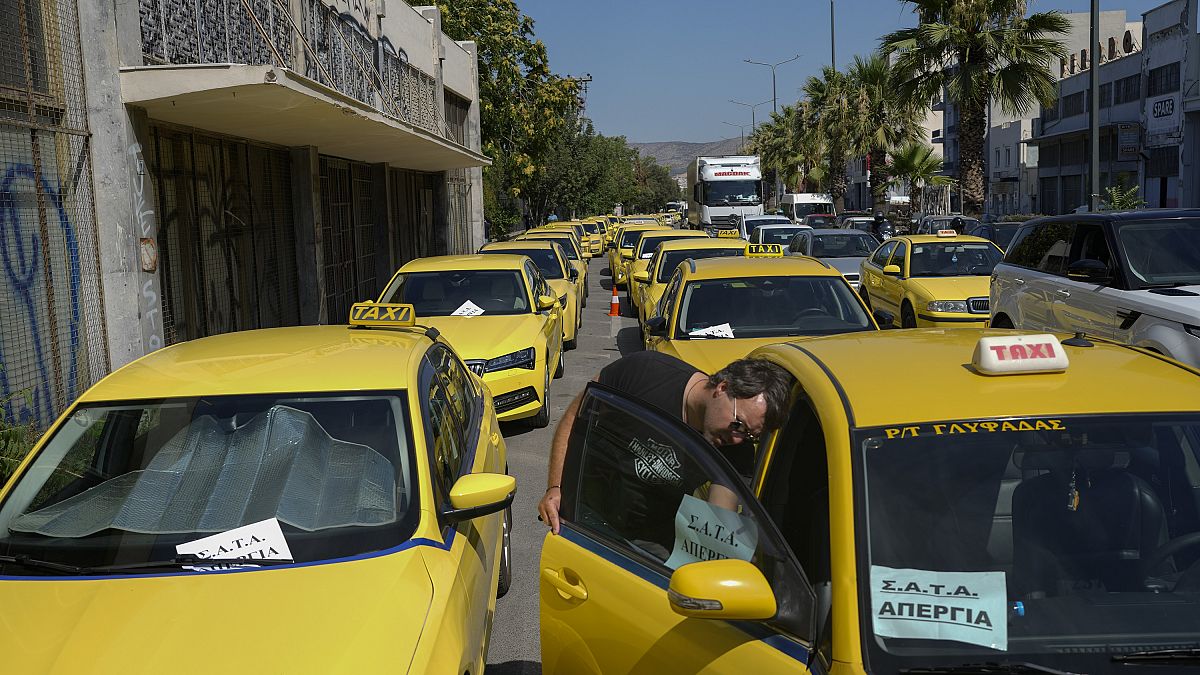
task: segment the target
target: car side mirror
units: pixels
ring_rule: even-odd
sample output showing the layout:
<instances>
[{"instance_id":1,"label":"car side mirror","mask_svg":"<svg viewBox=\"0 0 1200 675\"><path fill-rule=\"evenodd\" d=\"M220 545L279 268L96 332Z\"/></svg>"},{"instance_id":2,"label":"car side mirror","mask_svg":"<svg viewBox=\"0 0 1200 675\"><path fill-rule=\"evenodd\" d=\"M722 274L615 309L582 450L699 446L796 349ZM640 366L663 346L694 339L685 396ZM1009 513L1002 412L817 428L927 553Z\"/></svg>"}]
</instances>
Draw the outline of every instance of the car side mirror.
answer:
<instances>
[{"instance_id":1,"label":"car side mirror","mask_svg":"<svg viewBox=\"0 0 1200 675\"><path fill-rule=\"evenodd\" d=\"M636 282L644 284L650 284L650 279L648 271L639 271L634 274L633 277Z\"/></svg>"},{"instance_id":2,"label":"car side mirror","mask_svg":"<svg viewBox=\"0 0 1200 675\"><path fill-rule=\"evenodd\" d=\"M537 306L539 311L544 311L552 309L557 303L557 298L542 295L537 297Z\"/></svg>"},{"instance_id":3,"label":"car side mirror","mask_svg":"<svg viewBox=\"0 0 1200 675\"><path fill-rule=\"evenodd\" d=\"M871 314L881 329L890 329L895 328L895 315L882 309L875 309Z\"/></svg>"},{"instance_id":4,"label":"car side mirror","mask_svg":"<svg viewBox=\"0 0 1200 675\"><path fill-rule=\"evenodd\" d=\"M901 269L898 265L886 265L883 269L883 275L898 277L902 274Z\"/></svg>"},{"instance_id":5,"label":"car side mirror","mask_svg":"<svg viewBox=\"0 0 1200 675\"><path fill-rule=\"evenodd\" d=\"M736 559L724 559L699 562L681 566L671 575L668 595L672 611L687 617L729 620L764 620L772 618L777 612L777 602L769 583L759 569L749 562Z\"/></svg>"},{"instance_id":6,"label":"car side mirror","mask_svg":"<svg viewBox=\"0 0 1200 675\"><path fill-rule=\"evenodd\" d=\"M502 511L511 505L516 492L516 479L510 475L489 473L475 473L462 476L453 485L450 492L450 505L441 509L438 515L441 521L447 523L461 522Z\"/></svg>"},{"instance_id":7,"label":"car side mirror","mask_svg":"<svg viewBox=\"0 0 1200 675\"><path fill-rule=\"evenodd\" d=\"M572 282L578 280L579 274L577 270L572 267L569 271L569 277Z\"/></svg>"},{"instance_id":8,"label":"car side mirror","mask_svg":"<svg viewBox=\"0 0 1200 675\"><path fill-rule=\"evenodd\" d=\"M665 318L660 316L655 316L646 320L645 324L647 333L653 336L665 336L666 332L667 322Z\"/></svg>"},{"instance_id":9,"label":"car side mirror","mask_svg":"<svg viewBox=\"0 0 1200 675\"><path fill-rule=\"evenodd\" d=\"M1067 277L1071 280L1101 284L1109 282L1112 276L1107 265L1099 260L1091 259L1081 259L1070 264L1067 269Z\"/></svg>"}]
</instances>

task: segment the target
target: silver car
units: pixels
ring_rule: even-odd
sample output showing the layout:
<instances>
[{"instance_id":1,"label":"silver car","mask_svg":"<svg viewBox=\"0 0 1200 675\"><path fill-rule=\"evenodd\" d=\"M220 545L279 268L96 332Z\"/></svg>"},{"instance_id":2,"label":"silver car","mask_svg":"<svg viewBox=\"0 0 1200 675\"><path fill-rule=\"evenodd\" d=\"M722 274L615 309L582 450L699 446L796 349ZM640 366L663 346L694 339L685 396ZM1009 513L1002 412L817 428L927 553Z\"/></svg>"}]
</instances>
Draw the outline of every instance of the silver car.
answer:
<instances>
[{"instance_id":1,"label":"silver car","mask_svg":"<svg viewBox=\"0 0 1200 675\"><path fill-rule=\"evenodd\" d=\"M860 263L881 244L871 233L851 229L815 229L799 232L793 237L786 250L787 255L816 257L841 272L856 291L860 285Z\"/></svg>"}]
</instances>

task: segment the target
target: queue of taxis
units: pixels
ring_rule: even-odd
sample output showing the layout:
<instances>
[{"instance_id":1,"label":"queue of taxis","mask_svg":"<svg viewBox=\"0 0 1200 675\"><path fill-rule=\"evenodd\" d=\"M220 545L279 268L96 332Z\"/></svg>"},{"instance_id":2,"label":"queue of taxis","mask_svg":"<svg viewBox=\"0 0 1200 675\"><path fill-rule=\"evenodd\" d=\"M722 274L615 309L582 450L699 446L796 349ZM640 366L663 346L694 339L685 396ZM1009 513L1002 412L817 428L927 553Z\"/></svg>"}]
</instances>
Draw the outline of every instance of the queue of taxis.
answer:
<instances>
[{"instance_id":1,"label":"queue of taxis","mask_svg":"<svg viewBox=\"0 0 1200 675\"><path fill-rule=\"evenodd\" d=\"M583 299L582 306L586 308L588 293L587 277L588 273L588 261L584 258L577 238L568 230L557 230L545 228L539 228L523 233L513 240L519 241L526 240L547 240L556 242L561 246L571 266L576 271L576 281L578 292Z\"/></svg>"},{"instance_id":2,"label":"queue of taxis","mask_svg":"<svg viewBox=\"0 0 1200 675\"><path fill-rule=\"evenodd\" d=\"M993 242L982 238L958 234L953 230L941 230L935 235L902 235L888 239L861 263L859 292L872 310L890 315L892 323L901 328L985 326L990 318L989 303L991 273L1004 254Z\"/></svg>"},{"instance_id":3,"label":"queue of taxis","mask_svg":"<svg viewBox=\"0 0 1200 675\"><path fill-rule=\"evenodd\" d=\"M607 228L607 219L600 217L594 217L596 218L584 219L581 223L588 237L588 246L590 257L597 257L604 253L606 246L606 239L605 235Z\"/></svg>"},{"instance_id":4,"label":"queue of taxis","mask_svg":"<svg viewBox=\"0 0 1200 675\"><path fill-rule=\"evenodd\" d=\"M669 229L660 231L651 231L643 234L636 245L626 273L627 281L633 279L633 283L627 283L630 304L640 314L643 295L644 285L636 282L637 275L645 273L659 246L666 242L684 239L696 241L706 239L707 235L702 232L680 229Z\"/></svg>"},{"instance_id":5,"label":"queue of taxis","mask_svg":"<svg viewBox=\"0 0 1200 675\"><path fill-rule=\"evenodd\" d=\"M434 328L450 343L472 372L481 377L491 391L496 414L500 421L524 420L537 429L549 425L549 390L551 377L561 377L564 369L564 321L574 320L564 316L564 307L536 264L526 254L497 254L424 257L408 262L399 269L378 297L378 303L412 305L424 325Z\"/></svg>"},{"instance_id":6,"label":"queue of taxis","mask_svg":"<svg viewBox=\"0 0 1200 675\"><path fill-rule=\"evenodd\" d=\"M227 670L239 672L483 673L497 595L505 593L511 579L508 532L514 488L489 391L436 332L416 325L412 306L363 304L353 306L351 325L274 328L207 337L162 348L113 372L80 396L45 433L0 491L0 601L7 611L0 639L4 673L130 674Z\"/></svg>"},{"instance_id":7,"label":"queue of taxis","mask_svg":"<svg viewBox=\"0 0 1200 675\"><path fill-rule=\"evenodd\" d=\"M732 240L718 240L703 235L699 238L689 238L667 241L658 245L657 251L650 260L645 270L633 274L633 282L642 288L640 292L642 299L637 305L639 324L644 332L646 319L653 314L674 271L681 263L688 259L698 260L717 257L744 256L746 247L745 242Z\"/></svg>"},{"instance_id":8,"label":"queue of taxis","mask_svg":"<svg viewBox=\"0 0 1200 675\"><path fill-rule=\"evenodd\" d=\"M836 269L816 259L784 256L780 244L744 244L745 256L686 260L676 268L645 328L645 348L674 356L707 373L714 373L760 346L802 336L813 336L879 330L861 299Z\"/></svg>"},{"instance_id":9,"label":"queue of taxis","mask_svg":"<svg viewBox=\"0 0 1200 675\"><path fill-rule=\"evenodd\" d=\"M615 240L609 252L609 261L614 283L619 287L625 287L629 279L629 269L634 256L634 251L642 236L649 231L666 230L671 229L660 224L639 224L627 224L619 230L619 237Z\"/></svg>"},{"instance_id":10,"label":"queue of taxis","mask_svg":"<svg viewBox=\"0 0 1200 675\"><path fill-rule=\"evenodd\" d=\"M565 253L558 243L553 241L520 240L516 241L495 242L484 245L478 253L482 254L525 255L533 261L564 310L562 325L564 350L570 350L576 347L578 330L582 324L582 307L583 297L579 294L578 274L568 261Z\"/></svg>"},{"instance_id":11,"label":"queue of taxis","mask_svg":"<svg viewBox=\"0 0 1200 675\"><path fill-rule=\"evenodd\" d=\"M540 557L541 672L550 675L613 673L1102 673L1175 672L1196 667L1200 650L1200 372L1166 357L1100 340L1006 330L934 329L867 331L768 345L751 353L784 367L797 381L784 427L760 440L755 475L749 484L693 429L674 417L593 382L587 386L569 439L563 474L560 535L546 534ZM734 511L706 500L711 484L735 491L740 506ZM884 368L863 367L864 354L887 354ZM937 396L902 395L914 382ZM646 475L673 476L678 480L645 480Z\"/></svg>"}]
</instances>

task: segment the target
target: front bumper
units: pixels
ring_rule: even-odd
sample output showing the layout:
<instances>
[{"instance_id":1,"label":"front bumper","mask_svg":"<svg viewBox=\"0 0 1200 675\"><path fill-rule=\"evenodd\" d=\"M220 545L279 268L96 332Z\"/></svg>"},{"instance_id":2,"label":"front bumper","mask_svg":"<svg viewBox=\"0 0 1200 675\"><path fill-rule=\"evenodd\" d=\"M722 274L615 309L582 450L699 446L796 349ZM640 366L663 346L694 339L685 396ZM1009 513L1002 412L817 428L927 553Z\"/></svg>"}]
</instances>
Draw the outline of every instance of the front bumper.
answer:
<instances>
[{"instance_id":1,"label":"front bumper","mask_svg":"<svg viewBox=\"0 0 1200 675\"><path fill-rule=\"evenodd\" d=\"M484 374L483 380L492 393L494 406L499 421L508 421L530 417L537 414L541 409L544 398L545 365L531 370L515 368Z\"/></svg>"},{"instance_id":2,"label":"front bumper","mask_svg":"<svg viewBox=\"0 0 1200 675\"><path fill-rule=\"evenodd\" d=\"M937 313L925 311L917 312L917 327L939 327L943 328L958 327L985 327L990 318L990 314L950 313Z\"/></svg>"}]
</instances>

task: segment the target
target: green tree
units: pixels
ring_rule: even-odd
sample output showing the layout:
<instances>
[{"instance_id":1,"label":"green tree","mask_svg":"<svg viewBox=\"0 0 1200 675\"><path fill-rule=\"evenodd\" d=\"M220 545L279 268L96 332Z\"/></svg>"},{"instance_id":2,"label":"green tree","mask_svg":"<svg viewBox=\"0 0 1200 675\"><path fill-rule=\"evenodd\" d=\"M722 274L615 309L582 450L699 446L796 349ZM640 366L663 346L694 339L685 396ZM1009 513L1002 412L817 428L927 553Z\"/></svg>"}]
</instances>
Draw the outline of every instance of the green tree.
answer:
<instances>
[{"instance_id":1,"label":"green tree","mask_svg":"<svg viewBox=\"0 0 1200 675\"><path fill-rule=\"evenodd\" d=\"M878 205L886 203L886 191L889 184L887 159L889 154L908 143L916 142L923 137L923 129L919 123L919 116L923 114L912 102L898 95L891 82L891 68L887 58L881 53L877 52L865 58L857 55L847 74L852 88L851 96L858 102L853 108L851 140L853 154L868 156L870 169L870 189L874 203Z\"/></svg>"},{"instance_id":2,"label":"green tree","mask_svg":"<svg viewBox=\"0 0 1200 675\"><path fill-rule=\"evenodd\" d=\"M907 0L921 21L917 27L898 30L881 37L883 54L893 58L893 88L901 98L922 109L945 92L959 109L959 144L958 175L962 185L965 212L980 213L984 199L984 156L988 105L994 101L1008 114L1024 114L1038 105L1052 103L1057 95L1050 65L1067 53L1059 37L1069 29L1068 21L1057 11L1035 13L1027 17L1025 0Z\"/></svg>"},{"instance_id":3,"label":"green tree","mask_svg":"<svg viewBox=\"0 0 1200 675\"><path fill-rule=\"evenodd\" d=\"M838 211L842 210L848 185L846 164L855 143L854 138L859 101L854 95L854 88L846 75L826 65L819 76L810 76L803 87L805 103L801 106L799 124L810 148L820 145L824 152L824 161L820 163L829 192Z\"/></svg>"},{"instance_id":4,"label":"green tree","mask_svg":"<svg viewBox=\"0 0 1200 675\"><path fill-rule=\"evenodd\" d=\"M1107 209L1117 211L1132 210L1140 208L1146 205L1146 201L1138 196L1139 188L1138 184L1125 188L1117 185L1105 188Z\"/></svg>"},{"instance_id":5,"label":"green tree","mask_svg":"<svg viewBox=\"0 0 1200 675\"><path fill-rule=\"evenodd\" d=\"M954 182L952 178L941 174L942 166L942 159L934 155L933 148L918 142L912 142L894 152L890 169L889 184L892 187L908 186L911 210L914 214L921 210L921 200L922 188L926 186L948 185Z\"/></svg>"}]
</instances>

